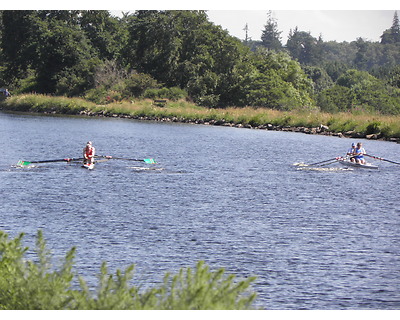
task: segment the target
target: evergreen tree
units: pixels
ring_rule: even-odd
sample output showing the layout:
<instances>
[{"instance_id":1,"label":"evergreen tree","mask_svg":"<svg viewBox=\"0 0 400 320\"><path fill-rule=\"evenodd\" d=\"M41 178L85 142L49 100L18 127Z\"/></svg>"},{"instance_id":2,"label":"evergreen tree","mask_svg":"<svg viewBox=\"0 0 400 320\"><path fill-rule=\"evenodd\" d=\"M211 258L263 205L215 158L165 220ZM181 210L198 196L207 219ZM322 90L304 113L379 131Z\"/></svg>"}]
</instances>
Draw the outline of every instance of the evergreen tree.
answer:
<instances>
[{"instance_id":1,"label":"evergreen tree","mask_svg":"<svg viewBox=\"0 0 400 320\"><path fill-rule=\"evenodd\" d=\"M264 26L265 28L262 32L261 38L263 46L269 49L278 50L282 48L281 38L280 34L283 32L279 31L278 31L276 19L275 20L272 16L272 12L270 11L269 10L267 24Z\"/></svg>"},{"instance_id":2,"label":"evergreen tree","mask_svg":"<svg viewBox=\"0 0 400 320\"><path fill-rule=\"evenodd\" d=\"M367 70L368 64L368 58L367 54L368 46L368 42L364 41L361 37L356 40L357 52L354 61L354 65L360 70Z\"/></svg>"},{"instance_id":3,"label":"evergreen tree","mask_svg":"<svg viewBox=\"0 0 400 320\"><path fill-rule=\"evenodd\" d=\"M400 26L399 19L397 13L397 11L395 11L392 25L390 29L385 30L381 37L381 43L384 44L395 44L400 43Z\"/></svg>"}]
</instances>

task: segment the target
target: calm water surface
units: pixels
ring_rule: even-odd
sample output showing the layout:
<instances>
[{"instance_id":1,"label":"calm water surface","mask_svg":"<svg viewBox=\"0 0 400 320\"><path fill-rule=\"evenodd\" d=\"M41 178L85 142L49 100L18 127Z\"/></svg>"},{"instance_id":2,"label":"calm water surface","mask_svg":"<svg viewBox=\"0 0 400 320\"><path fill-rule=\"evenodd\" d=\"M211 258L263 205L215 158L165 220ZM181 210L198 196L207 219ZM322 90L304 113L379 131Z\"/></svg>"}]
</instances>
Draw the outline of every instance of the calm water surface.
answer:
<instances>
[{"instance_id":1,"label":"calm water surface","mask_svg":"<svg viewBox=\"0 0 400 320\"><path fill-rule=\"evenodd\" d=\"M376 162L381 167L378 171L344 170L338 165L329 166L326 171L304 170L292 164L300 162L311 163L343 155L354 140L303 134L193 125L142 122L129 120L0 114L0 179L1 213L0 228L13 237L24 231L26 244L33 249L37 230L41 229L56 259L61 259L72 246L77 246L76 270L90 285L94 285L102 262L107 260L110 270L123 269L132 263L136 265L136 284L151 285L160 281L165 272L176 272L182 267L194 267L197 261L203 260L214 270L222 267L240 277L254 275L258 277L253 289L258 293L257 307L269 309L400 309L400 207L399 192L400 166L384 162ZM50 163L27 169L11 167L19 160L40 160L79 157L87 140L92 140L99 154L143 159L152 157L158 161L157 165L115 160L99 163L93 171L83 170L78 164ZM400 144L380 141L363 141L368 153L400 162Z\"/></svg>"}]
</instances>

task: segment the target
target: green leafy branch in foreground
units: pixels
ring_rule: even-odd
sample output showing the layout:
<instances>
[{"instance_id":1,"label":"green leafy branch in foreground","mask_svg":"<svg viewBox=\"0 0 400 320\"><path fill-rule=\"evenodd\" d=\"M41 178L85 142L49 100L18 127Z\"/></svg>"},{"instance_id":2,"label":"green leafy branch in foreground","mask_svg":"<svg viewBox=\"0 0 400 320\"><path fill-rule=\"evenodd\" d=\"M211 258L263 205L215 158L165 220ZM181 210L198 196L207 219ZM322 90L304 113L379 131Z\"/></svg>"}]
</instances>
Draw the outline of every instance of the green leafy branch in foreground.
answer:
<instances>
[{"instance_id":1,"label":"green leafy branch in foreground","mask_svg":"<svg viewBox=\"0 0 400 320\"><path fill-rule=\"evenodd\" d=\"M127 267L123 273L118 269L114 275L109 274L105 261L101 267L97 290L91 290L82 277L78 276L80 289L72 289L72 282L75 277L72 271L75 252L74 247L65 255L65 260L59 270L52 271L50 251L46 247L42 232L38 230L36 246L36 261L28 260L24 257L29 249L21 245L24 233L13 239L9 240L7 234L0 230L0 310L94 310L188 310L206 310L251 309L256 296L251 290L251 283L256 280L254 276L243 280L235 281L235 275L225 275L224 269L220 269L214 272L210 271L203 261L199 261L193 271L191 268L181 269L177 275L166 274L163 282L159 287L143 290L130 284L134 271L134 265Z\"/></svg>"}]
</instances>

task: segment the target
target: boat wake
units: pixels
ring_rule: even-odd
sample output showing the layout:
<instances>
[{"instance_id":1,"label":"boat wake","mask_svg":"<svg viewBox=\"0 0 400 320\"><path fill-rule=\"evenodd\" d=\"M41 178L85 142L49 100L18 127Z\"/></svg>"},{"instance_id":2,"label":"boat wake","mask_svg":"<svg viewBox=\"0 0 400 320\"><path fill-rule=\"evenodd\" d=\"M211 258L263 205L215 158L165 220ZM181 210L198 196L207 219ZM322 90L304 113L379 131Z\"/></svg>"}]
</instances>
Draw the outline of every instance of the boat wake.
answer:
<instances>
[{"instance_id":1,"label":"boat wake","mask_svg":"<svg viewBox=\"0 0 400 320\"><path fill-rule=\"evenodd\" d=\"M347 171L353 171L353 169L352 168L334 167L316 167L310 166L304 163L294 163L293 166L299 167L295 170L308 171L315 171L328 172Z\"/></svg>"},{"instance_id":2,"label":"boat wake","mask_svg":"<svg viewBox=\"0 0 400 320\"><path fill-rule=\"evenodd\" d=\"M300 162L301 163L293 163L293 166L298 166L302 167L307 166L308 168L308 165L304 163Z\"/></svg>"},{"instance_id":3,"label":"boat wake","mask_svg":"<svg viewBox=\"0 0 400 320\"><path fill-rule=\"evenodd\" d=\"M351 168L346 168L334 167L329 168L325 167L326 168L318 167L312 167L304 166L299 168L298 168L295 170L308 171L314 171L329 172L346 171L353 171L353 169Z\"/></svg>"},{"instance_id":4,"label":"boat wake","mask_svg":"<svg viewBox=\"0 0 400 320\"><path fill-rule=\"evenodd\" d=\"M30 169L39 168L39 166L31 164L29 165L11 165L11 168L16 169Z\"/></svg>"},{"instance_id":5,"label":"boat wake","mask_svg":"<svg viewBox=\"0 0 400 320\"><path fill-rule=\"evenodd\" d=\"M162 168L151 168L135 166L133 167L129 167L127 168L132 169L136 172L151 171L155 172L154 171L158 172L156 171L162 171L166 169Z\"/></svg>"}]
</instances>

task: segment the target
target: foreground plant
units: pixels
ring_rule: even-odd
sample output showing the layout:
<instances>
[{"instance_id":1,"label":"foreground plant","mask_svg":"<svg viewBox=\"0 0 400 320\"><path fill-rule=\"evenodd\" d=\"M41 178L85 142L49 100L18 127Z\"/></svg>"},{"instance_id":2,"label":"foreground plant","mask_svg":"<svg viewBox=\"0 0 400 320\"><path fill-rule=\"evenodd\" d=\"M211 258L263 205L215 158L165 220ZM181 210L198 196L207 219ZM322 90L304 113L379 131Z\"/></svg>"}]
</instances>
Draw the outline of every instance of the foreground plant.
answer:
<instances>
[{"instance_id":1,"label":"foreground plant","mask_svg":"<svg viewBox=\"0 0 400 320\"><path fill-rule=\"evenodd\" d=\"M115 275L109 274L106 263L102 264L99 277L99 282L96 290L91 290L82 277L78 276L80 289L72 289L72 282L75 277L72 271L75 248L71 249L65 256L65 260L59 270L52 270L51 255L47 249L42 232L38 230L36 246L37 261L29 260L25 258L28 248L22 246L23 233L10 241L6 233L0 231L0 310L14 310L18 309L31 310L60 310L64 309L87 310L103 309L112 310L143 310L147 309L164 310L172 310L251 309L256 296L250 286L256 277L251 277L235 282L235 275L225 275L224 268L212 273L203 261L198 262L195 269L181 269L177 275L166 274L163 283L159 287L142 290L138 287L131 285L134 271L134 265L127 267L124 272L117 270Z\"/></svg>"}]
</instances>

